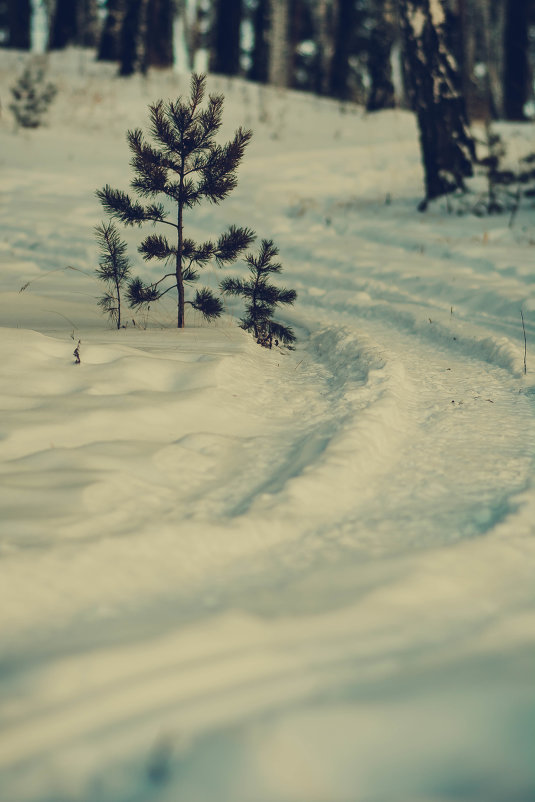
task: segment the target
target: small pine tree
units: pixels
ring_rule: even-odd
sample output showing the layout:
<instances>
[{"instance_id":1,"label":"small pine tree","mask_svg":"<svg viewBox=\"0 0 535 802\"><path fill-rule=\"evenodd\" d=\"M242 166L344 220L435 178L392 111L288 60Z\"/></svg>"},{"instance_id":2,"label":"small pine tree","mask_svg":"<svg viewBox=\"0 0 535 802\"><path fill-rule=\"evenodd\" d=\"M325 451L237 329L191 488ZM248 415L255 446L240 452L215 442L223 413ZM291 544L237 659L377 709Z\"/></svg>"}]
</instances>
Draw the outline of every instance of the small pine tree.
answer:
<instances>
[{"instance_id":1,"label":"small pine tree","mask_svg":"<svg viewBox=\"0 0 535 802\"><path fill-rule=\"evenodd\" d=\"M248 265L251 276L248 281L230 277L223 280L220 285L222 291L226 294L240 296L246 300L245 315L241 320L241 328L252 333L260 345L270 348L280 342L289 346L295 341L295 334L291 328L273 320L272 316L276 307L282 304L293 304L297 296L296 291L292 289L278 288L269 282L270 275L280 273L283 266L279 263L273 263L273 259L279 254L272 240L262 240L258 256L248 254L245 260Z\"/></svg>"},{"instance_id":2,"label":"small pine tree","mask_svg":"<svg viewBox=\"0 0 535 802\"><path fill-rule=\"evenodd\" d=\"M107 289L103 296L98 300L98 304L116 325L119 330L121 326L121 290L124 283L129 277L130 271L130 263L126 253L127 245L121 238L115 225L111 221L95 227L95 233L100 250L99 267L96 271L98 278L106 283Z\"/></svg>"},{"instance_id":3,"label":"small pine tree","mask_svg":"<svg viewBox=\"0 0 535 802\"><path fill-rule=\"evenodd\" d=\"M123 192L107 186L97 192L106 212L127 225L141 225L146 222L165 224L174 230L172 242L160 234L148 234L138 249L146 261L156 259L174 267L155 282L146 285L139 277L130 282L128 289L129 304L135 308L159 299L171 290L177 292L177 326L184 327L185 302L201 312L206 319L216 318L222 313L222 303L208 288L198 290L193 301L185 301L185 285L198 281L198 270L214 259L219 266L232 263L254 239L254 232L246 228L232 226L214 242L210 241L199 244L184 236L184 213L205 199L217 204L237 186L236 171L251 136L250 131L239 128L231 141L222 146L215 143L215 135L220 128L224 98L220 95L210 95L206 108L201 108L205 90L205 76L193 74L189 101L166 102L160 101L150 106L151 133L159 147L154 147L147 142L139 129L128 132L127 137L133 156L131 164L136 175L130 186L142 198L154 199L162 195L175 206L175 221L169 219L169 212L163 204L154 202L144 205Z\"/></svg>"},{"instance_id":4,"label":"small pine tree","mask_svg":"<svg viewBox=\"0 0 535 802\"><path fill-rule=\"evenodd\" d=\"M13 99L9 107L15 117L18 126L26 128L37 128L42 124L44 115L57 92L57 88L51 82L46 82L45 77L46 72L44 64L36 60L31 60L27 64L14 86L10 89Z\"/></svg>"}]
</instances>

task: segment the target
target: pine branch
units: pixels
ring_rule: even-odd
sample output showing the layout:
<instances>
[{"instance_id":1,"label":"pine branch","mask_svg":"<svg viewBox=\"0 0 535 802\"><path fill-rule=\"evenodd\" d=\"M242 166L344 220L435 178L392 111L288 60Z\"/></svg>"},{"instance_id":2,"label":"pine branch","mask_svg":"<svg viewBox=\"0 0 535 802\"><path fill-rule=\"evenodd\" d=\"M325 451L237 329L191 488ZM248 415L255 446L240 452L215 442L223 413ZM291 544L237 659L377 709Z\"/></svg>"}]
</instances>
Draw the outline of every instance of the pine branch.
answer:
<instances>
[{"instance_id":1,"label":"pine branch","mask_svg":"<svg viewBox=\"0 0 535 802\"><path fill-rule=\"evenodd\" d=\"M277 305L282 304L289 305L293 305L297 297L297 294L295 290L282 288L283 289L278 289Z\"/></svg>"},{"instance_id":2,"label":"pine branch","mask_svg":"<svg viewBox=\"0 0 535 802\"><path fill-rule=\"evenodd\" d=\"M213 257L215 253L216 247L211 241L207 241L199 246L197 246L192 256L192 261L201 266L203 266L209 262Z\"/></svg>"},{"instance_id":3,"label":"pine branch","mask_svg":"<svg viewBox=\"0 0 535 802\"><path fill-rule=\"evenodd\" d=\"M198 122L202 130L202 136L199 143L199 148L207 148L213 142L213 138L221 126L222 122L222 114L224 99L223 95L210 95L207 109L201 112L198 117Z\"/></svg>"},{"instance_id":4,"label":"pine branch","mask_svg":"<svg viewBox=\"0 0 535 802\"><path fill-rule=\"evenodd\" d=\"M146 261L149 261L155 258L158 259L168 259L172 257L176 257L176 248L171 246L165 236L156 234L148 235L138 248L138 250Z\"/></svg>"},{"instance_id":5,"label":"pine branch","mask_svg":"<svg viewBox=\"0 0 535 802\"><path fill-rule=\"evenodd\" d=\"M103 311L106 314L115 322L117 322L118 316L118 306L116 297L112 293L108 291L102 296L98 299L97 304Z\"/></svg>"},{"instance_id":6,"label":"pine branch","mask_svg":"<svg viewBox=\"0 0 535 802\"><path fill-rule=\"evenodd\" d=\"M163 276L159 279L151 284L150 286L152 289L156 289L162 282L168 278L173 278L175 275L175 273L168 273Z\"/></svg>"},{"instance_id":7,"label":"pine branch","mask_svg":"<svg viewBox=\"0 0 535 802\"><path fill-rule=\"evenodd\" d=\"M204 318L208 320L219 318L223 310L223 306L219 298L218 298L206 287L196 291L195 299L191 304L194 309L201 312Z\"/></svg>"},{"instance_id":8,"label":"pine branch","mask_svg":"<svg viewBox=\"0 0 535 802\"><path fill-rule=\"evenodd\" d=\"M159 100L158 102L150 106L151 133L164 147L166 153L170 156L176 157L180 150L180 143L166 114L163 101ZM169 158L168 163L169 168L178 172L182 163Z\"/></svg>"},{"instance_id":9,"label":"pine branch","mask_svg":"<svg viewBox=\"0 0 535 802\"><path fill-rule=\"evenodd\" d=\"M197 108L204 98L206 82L206 76L203 74L192 73L190 84L190 115L192 119Z\"/></svg>"},{"instance_id":10,"label":"pine branch","mask_svg":"<svg viewBox=\"0 0 535 802\"><path fill-rule=\"evenodd\" d=\"M250 297L251 288L242 280L231 277L227 277L220 282L220 288L223 293L231 295Z\"/></svg>"},{"instance_id":11,"label":"pine branch","mask_svg":"<svg viewBox=\"0 0 535 802\"><path fill-rule=\"evenodd\" d=\"M137 277L130 281L127 290L127 297L128 303L131 308L139 308L143 306L159 299L164 293L159 293L157 289L152 285L145 285L139 277Z\"/></svg>"},{"instance_id":12,"label":"pine branch","mask_svg":"<svg viewBox=\"0 0 535 802\"><path fill-rule=\"evenodd\" d=\"M140 225L146 221L165 222L165 212L164 207L160 204L152 204L147 207L144 207L136 201L132 201L128 195L122 191L114 189L107 185L101 190L97 190L96 194L100 201L105 211L112 217L118 219L126 225Z\"/></svg>"},{"instance_id":13,"label":"pine branch","mask_svg":"<svg viewBox=\"0 0 535 802\"><path fill-rule=\"evenodd\" d=\"M293 304L297 296L295 290L277 287L269 282L269 274L282 271L281 265L277 263L273 264L271 260L279 254L272 240L262 240L258 255L248 254L245 258L251 275L248 280L227 277L219 284L223 293L243 297L246 302L245 313L240 322L241 328L253 333L258 343L270 348L280 342L290 347L295 340L293 329L271 319L276 307L281 304Z\"/></svg>"},{"instance_id":14,"label":"pine branch","mask_svg":"<svg viewBox=\"0 0 535 802\"><path fill-rule=\"evenodd\" d=\"M114 224L110 221L109 223L102 223L94 228L100 250L99 266L96 271L98 278L108 283L108 289L98 302L101 307L116 324L120 329L121 321L121 289L123 284L130 272L130 262L126 255L127 245L122 241Z\"/></svg>"},{"instance_id":15,"label":"pine branch","mask_svg":"<svg viewBox=\"0 0 535 802\"><path fill-rule=\"evenodd\" d=\"M199 276L198 272L192 267L191 261L183 270L183 281L186 283L192 283L198 280Z\"/></svg>"},{"instance_id":16,"label":"pine branch","mask_svg":"<svg viewBox=\"0 0 535 802\"><path fill-rule=\"evenodd\" d=\"M96 272L98 277L105 281L122 281L128 276L130 269L130 262L126 255L127 247L127 243L121 240L119 233L113 223L109 222L108 224L102 223L94 228L95 233L100 251L99 267Z\"/></svg>"},{"instance_id":17,"label":"pine branch","mask_svg":"<svg viewBox=\"0 0 535 802\"><path fill-rule=\"evenodd\" d=\"M280 264L270 265L271 260L280 252L271 240L262 239L258 256L257 258L253 254L249 254L246 258L246 262L253 268L262 270L269 267L271 272L280 272L281 268Z\"/></svg>"},{"instance_id":18,"label":"pine branch","mask_svg":"<svg viewBox=\"0 0 535 802\"><path fill-rule=\"evenodd\" d=\"M220 235L214 253L218 266L222 266L235 260L239 254L253 242L256 236L255 232L252 229L231 225L227 231Z\"/></svg>"},{"instance_id":19,"label":"pine branch","mask_svg":"<svg viewBox=\"0 0 535 802\"><path fill-rule=\"evenodd\" d=\"M292 328L271 320L270 325L270 334L274 339L279 341L286 345L290 345L296 341L296 337Z\"/></svg>"}]
</instances>

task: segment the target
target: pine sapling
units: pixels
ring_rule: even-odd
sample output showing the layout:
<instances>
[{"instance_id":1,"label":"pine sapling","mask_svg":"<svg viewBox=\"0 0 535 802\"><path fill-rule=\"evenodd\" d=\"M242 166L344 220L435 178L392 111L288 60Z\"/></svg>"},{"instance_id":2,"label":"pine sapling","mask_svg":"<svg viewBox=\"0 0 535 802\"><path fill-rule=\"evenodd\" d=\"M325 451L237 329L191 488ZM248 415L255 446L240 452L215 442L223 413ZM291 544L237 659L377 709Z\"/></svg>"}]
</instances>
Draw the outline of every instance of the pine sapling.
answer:
<instances>
[{"instance_id":1,"label":"pine sapling","mask_svg":"<svg viewBox=\"0 0 535 802\"><path fill-rule=\"evenodd\" d=\"M9 107L13 113L18 125L25 128L37 128L42 124L44 115L57 93L57 89L55 85L45 80L45 65L39 60L32 60L25 67L22 73L10 91L13 99Z\"/></svg>"},{"instance_id":2,"label":"pine sapling","mask_svg":"<svg viewBox=\"0 0 535 802\"><path fill-rule=\"evenodd\" d=\"M197 243L184 235L184 214L203 200L217 204L225 198L237 185L236 171L251 136L250 131L239 128L231 141L224 145L217 145L215 136L221 126L224 97L212 94L203 108L206 78L202 75L192 75L190 99L171 102L160 101L150 106L150 132L157 145L150 144L139 129L128 131L127 138L133 156L131 162L135 175L130 185L137 195L150 201L147 206L123 192L108 186L97 192L106 212L126 225L161 224L171 229L173 235L169 239L161 233L149 234L138 248L145 261L158 260L164 264L165 270L155 282L145 284L140 277L130 281L127 292L130 307L138 308L157 300L170 291L177 293L177 326L182 329L185 323L185 304L188 303L208 320L219 317L222 311L222 301L207 288L197 291L193 300L186 300L185 287L199 279L198 271L213 260L220 266L232 263L254 239L254 232L246 228L232 226L214 242ZM174 219L170 218L169 204L174 208ZM166 203L155 201L162 196Z\"/></svg>"},{"instance_id":3,"label":"pine sapling","mask_svg":"<svg viewBox=\"0 0 535 802\"><path fill-rule=\"evenodd\" d=\"M281 264L272 261L279 253L272 240L262 240L258 256L249 253L245 258L251 277L247 280L229 277L220 282L221 290L226 294L240 296L246 300L245 314L240 323L242 329L252 332L258 344L270 348L281 343L291 347L296 338L292 329L272 319L273 313L278 305L293 304L297 296L296 291L292 289L279 288L269 282L270 275L282 272Z\"/></svg>"},{"instance_id":4,"label":"pine sapling","mask_svg":"<svg viewBox=\"0 0 535 802\"><path fill-rule=\"evenodd\" d=\"M121 288L130 275L130 263L126 253L127 245L121 238L115 226L112 221L95 226L95 232L100 250L99 266L96 271L98 278L105 282L107 286L106 292L99 298L98 303L103 310L117 325L118 330L121 326Z\"/></svg>"}]
</instances>

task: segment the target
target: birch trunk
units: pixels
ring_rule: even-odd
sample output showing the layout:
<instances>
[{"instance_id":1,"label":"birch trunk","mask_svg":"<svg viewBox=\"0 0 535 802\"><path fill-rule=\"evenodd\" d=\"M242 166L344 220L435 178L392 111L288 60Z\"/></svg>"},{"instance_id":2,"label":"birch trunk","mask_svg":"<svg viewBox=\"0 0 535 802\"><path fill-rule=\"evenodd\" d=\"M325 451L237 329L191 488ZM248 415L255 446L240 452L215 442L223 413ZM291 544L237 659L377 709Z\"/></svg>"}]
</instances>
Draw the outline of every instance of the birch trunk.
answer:
<instances>
[{"instance_id":1,"label":"birch trunk","mask_svg":"<svg viewBox=\"0 0 535 802\"><path fill-rule=\"evenodd\" d=\"M290 58L288 42L289 16L289 0L270 0L270 20L268 78L269 83L278 87L285 87L289 85L289 68Z\"/></svg>"}]
</instances>

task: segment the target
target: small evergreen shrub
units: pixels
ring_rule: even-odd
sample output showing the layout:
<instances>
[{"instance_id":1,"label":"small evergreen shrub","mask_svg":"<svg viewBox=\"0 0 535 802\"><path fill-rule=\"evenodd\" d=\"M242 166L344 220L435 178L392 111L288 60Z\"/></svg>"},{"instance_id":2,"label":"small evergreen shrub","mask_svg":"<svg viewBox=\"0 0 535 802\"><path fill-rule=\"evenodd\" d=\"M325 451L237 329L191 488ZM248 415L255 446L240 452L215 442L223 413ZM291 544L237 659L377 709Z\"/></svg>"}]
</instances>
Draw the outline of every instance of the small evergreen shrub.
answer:
<instances>
[{"instance_id":1,"label":"small evergreen shrub","mask_svg":"<svg viewBox=\"0 0 535 802\"><path fill-rule=\"evenodd\" d=\"M26 65L22 73L14 85L10 90L13 98L9 108L13 113L18 126L26 128L37 128L42 124L44 116L57 93L57 89L54 84L46 81L46 71L44 63L39 60L31 60Z\"/></svg>"},{"instance_id":2,"label":"small evergreen shrub","mask_svg":"<svg viewBox=\"0 0 535 802\"><path fill-rule=\"evenodd\" d=\"M223 280L219 285L224 293L241 297L246 301L245 314L241 321L241 328L252 333L259 344L269 348L280 343L291 347L296 338L292 329L274 320L272 316L277 306L293 304L297 296L296 291L292 289L278 288L269 281L271 275L282 272L282 264L273 261L278 254L278 250L272 240L263 239L261 244L258 256L249 253L245 258L251 277L247 280L229 277Z\"/></svg>"},{"instance_id":3,"label":"small evergreen shrub","mask_svg":"<svg viewBox=\"0 0 535 802\"><path fill-rule=\"evenodd\" d=\"M535 154L529 154L520 158L517 170L504 166L503 161L507 155L506 147L500 135L492 129L491 123L486 124L486 139L484 143L487 153L485 157L478 159L478 164L483 168L487 184L487 191L486 196L480 197L471 210L478 216L506 213L510 213L510 226L517 212L522 197L532 197L535 193Z\"/></svg>"},{"instance_id":4,"label":"small evergreen shrub","mask_svg":"<svg viewBox=\"0 0 535 802\"><path fill-rule=\"evenodd\" d=\"M127 290L129 306L138 308L157 300L170 291L177 293L177 327L183 328L185 320L185 303L189 304L208 320L216 318L222 313L222 301L207 288L197 290L193 300L186 300L186 287L199 279L199 270L213 260L219 266L232 263L254 239L254 232L246 228L231 226L214 241L198 243L184 234L184 215L204 200L218 205L237 185L236 171L252 133L239 127L231 141L224 145L216 144L215 136L221 125L224 96L212 94L203 108L206 76L193 74L189 99L165 103L161 100L150 106L150 132L156 144L150 144L139 129L128 131L127 140L133 155L131 162L135 175L130 185L135 194L150 201L145 205L124 192L107 186L96 192L106 212L126 225L162 224L172 231L169 238L160 233L149 234L138 248L145 261L157 260L164 264L164 272L156 281L146 284L138 277L130 281ZM162 197L165 203L157 202Z\"/></svg>"},{"instance_id":5,"label":"small evergreen shrub","mask_svg":"<svg viewBox=\"0 0 535 802\"><path fill-rule=\"evenodd\" d=\"M95 233L100 250L99 266L96 272L99 279L105 282L107 288L104 294L99 298L98 303L102 309L116 325L119 330L121 326L121 291L123 286L130 274L130 262L126 255L127 245L120 237L119 233L112 221L95 227Z\"/></svg>"}]
</instances>

